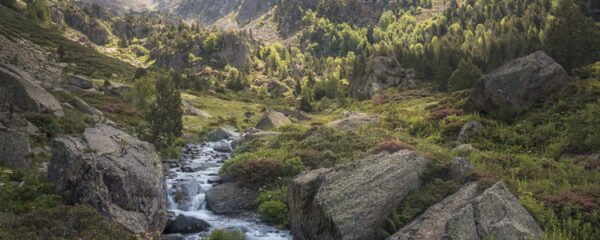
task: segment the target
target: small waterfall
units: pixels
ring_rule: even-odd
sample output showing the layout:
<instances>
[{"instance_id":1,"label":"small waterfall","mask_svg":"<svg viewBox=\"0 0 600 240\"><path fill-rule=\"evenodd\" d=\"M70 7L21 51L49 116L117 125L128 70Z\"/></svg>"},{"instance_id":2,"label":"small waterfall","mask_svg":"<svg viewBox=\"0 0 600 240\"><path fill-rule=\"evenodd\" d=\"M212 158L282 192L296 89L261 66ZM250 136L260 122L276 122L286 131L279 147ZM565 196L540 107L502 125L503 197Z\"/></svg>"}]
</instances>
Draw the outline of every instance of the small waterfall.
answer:
<instances>
[{"instance_id":1,"label":"small waterfall","mask_svg":"<svg viewBox=\"0 0 600 240\"><path fill-rule=\"evenodd\" d=\"M224 162L230 158L229 153L222 151L224 145L231 147L231 140L222 140L218 142L211 142L195 144L190 144L183 149L182 161L166 163L169 168L166 178L168 193L168 206L169 210L177 215L181 214L203 220L211 225L211 230L220 229L236 229L244 232L248 240L270 240L293 239L289 231L280 230L261 222L255 214L249 212L245 214L230 216L218 215L207 209L206 204L206 192L211 188L219 183L219 171ZM208 232L185 235L186 240L200 239L208 235ZM222 150L220 152L215 149Z\"/></svg>"}]
</instances>

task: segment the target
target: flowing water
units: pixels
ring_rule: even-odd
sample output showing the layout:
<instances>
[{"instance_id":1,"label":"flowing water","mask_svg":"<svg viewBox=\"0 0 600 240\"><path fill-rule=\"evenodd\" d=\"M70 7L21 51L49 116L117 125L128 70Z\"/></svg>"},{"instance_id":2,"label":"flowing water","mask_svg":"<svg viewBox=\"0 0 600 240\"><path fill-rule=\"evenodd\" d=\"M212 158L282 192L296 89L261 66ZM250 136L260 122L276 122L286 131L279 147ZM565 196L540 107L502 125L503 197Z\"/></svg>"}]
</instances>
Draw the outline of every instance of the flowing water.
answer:
<instances>
[{"instance_id":1,"label":"flowing water","mask_svg":"<svg viewBox=\"0 0 600 240\"><path fill-rule=\"evenodd\" d=\"M176 215L182 214L204 220L212 226L210 230L221 229L228 229L239 230L245 233L247 240L269 240L292 239L289 231L284 231L268 225L260 221L255 213L250 212L243 214L231 216L218 215L206 208L205 194L209 189L215 186L219 183L219 170L223 164L229 157L229 153L231 149L231 140L223 140L218 142L211 142L196 144L190 144L184 148L181 161L177 163L168 163L170 168L167 175L166 180L168 191L168 209ZM208 234L207 232L185 235L186 240L200 239Z\"/></svg>"}]
</instances>

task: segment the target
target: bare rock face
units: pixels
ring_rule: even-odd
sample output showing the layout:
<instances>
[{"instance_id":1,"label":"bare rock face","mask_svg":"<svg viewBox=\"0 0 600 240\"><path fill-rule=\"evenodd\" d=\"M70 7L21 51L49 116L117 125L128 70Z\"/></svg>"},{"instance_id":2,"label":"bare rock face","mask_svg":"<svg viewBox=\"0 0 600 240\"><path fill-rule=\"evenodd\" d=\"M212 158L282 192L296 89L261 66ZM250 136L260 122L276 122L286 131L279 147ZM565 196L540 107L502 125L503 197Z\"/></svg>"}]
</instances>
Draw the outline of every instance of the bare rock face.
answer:
<instances>
[{"instance_id":1,"label":"bare rock face","mask_svg":"<svg viewBox=\"0 0 600 240\"><path fill-rule=\"evenodd\" d=\"M98 19L90 17L83 11L79 8L72 5L71 7L63 11L64 21L71 27L81 32L87 36L92 42L102 45L108 43L112 35L107 27Z\"/></svg>"},{"instance_id":2,"label":"bare rock face","mask_svg":"<svg viewBox=\"0 0 600 240\"><path fill-rule=\"evenodd\" d=\"M30 169L32 165L30 156L31 154L29 139L27 135L13 130L0 127L0 165L9 167L13 168Z\"/></svg>"},{"instance_id":3,"label":"bare rock face","mask_svg":"<svg viewBox=\"0 0 600 240\"><path fill-rule=\"evenodd\" d=\"M9 66L4 67L0 67L0 84L6 87L9 92L12 96L14 103L23 110L51 114L57 116L64 116L64 112L59 102L33 79L29 74L15 67Z\"/></svg>"},{"instance_id":4,"label":"bare rock face","mask_svg":"<svg viewBox=\"0 0 600 240\"><path fill-rule=\"evenodd\" d=\"M387 240L407 240L411 239L432 240L440 240L444 234L447 221L454 216L459 211L472 202L472 200L480 194L477 184L478 183L472 182L466 184L459 190L455 193L447 197L443 200L431 207L409 224L405 226L396 233L389 237Z\"/></svg>"},{"instance_id":5,"label":"bare rock face","mask_svg":"<svg viewBox=\"0 0 600 240\"><path fill-rule=\"evenodd\" d=\"M491 113L503 110L508 111L534 102L543 100L557 91L567 86L568 82L568 75L565 69L542 51L539 51L525 57L514 60L506 64L480 79L474 89L464 107L465 112L484 112Z\"/></svg>"},{"instance_id":6,"label":"bare rock face","mask_svg":"<svg viewBox=\"0 0 600 240\"><path fill-rule=\"evenodd\" d=\"M376 228L382 224L387 214L412 190L422 185L419 175L425 170L427 161L424 157L413 151L404 150L391 154L382 154L370 156L358 161L339 166L331 169L321 169L304 173L296 177L289 186L288 195L290 229L294 235L295 239L374 239Z\"/></svg>"},{"instance_id":7,"label":"bare rock face","mask_svg":"<svg viewBox=\"0 0 600 240\"><path fill-rule=\"evenodd\" d=\"M326 124L326 126L332 128L345 131L354 131L366 126L370 126L379 124L380 120L378 116L369 114L362 112L353 112L346 114L346 116L340 119L331 122Z\"/></svg>"},{"instance_id":8,"label":"bare rock face","mask_svg":"<svg viewBox=\"0 0 600 240\"><path fill-rule=\"evenodd\" d=\"M48 177L50 181L56 184L56 189L67 204L86 204L95 208L110 220L121 225L132 233L162 232L167 221L166 190L162 161L151 144L137 139L121 131L106 125L97 125L96 127L86 129L81 139L77 139L69 136L58 137L53 142L52 154L48 171Z\"/></svg>"},{"instance_id":9,"label":"bare rock face","mask_svg":"<svg viewBox=\"0 0 600 240\"><path fill-rule=\"evenodd\" d=\"M356 96L360 96L362 95L370 97L374 97L379 93L391 87L402 85L404 85L408 88L416 88L416 76L413 70L405 69L394 59L382 56L370 58L367 66L370 66L365 75L360 78L356 81L352 83L352 93Z\"/></svg>"},{"instance_id":10,"label":"bare rock face","mask_svg":"<svg viewBox=\"0 0 600 240\"><path fill-rule=\"evenodd\" d=\"M498 240L521 239L540 239L544 233L535 221L521 205L516 197L514 197L501 181L486 190L469 204L450 218L446 224L445 233L442 239L447 240L458 240L485 239L493 235Z\"/></svg>"},{"instance_id":11,"label":"bare rock face","mask_svg":"<svg viewBox=\"0 0 600 240\"><path fill-rule=\"evenodd\" d=\"M261 119L257 124L256 128L263 130L273 129L286 124L291 124L291 122L289 118L288 118L283 114L279 112L272 110L267 110Z\"/></svg>"}]
</instances>

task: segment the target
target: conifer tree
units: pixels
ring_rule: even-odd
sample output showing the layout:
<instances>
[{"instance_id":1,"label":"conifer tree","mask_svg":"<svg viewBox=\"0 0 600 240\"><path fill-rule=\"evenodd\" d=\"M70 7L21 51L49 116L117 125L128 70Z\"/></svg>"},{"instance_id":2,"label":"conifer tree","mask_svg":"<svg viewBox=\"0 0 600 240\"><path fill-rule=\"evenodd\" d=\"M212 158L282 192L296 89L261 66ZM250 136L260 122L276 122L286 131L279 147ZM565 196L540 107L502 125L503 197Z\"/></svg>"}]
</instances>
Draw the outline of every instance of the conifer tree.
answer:
<instances>
[{"instance_id":1,"label":"conifer tree","mask_svg":"<svg viewBox=\"0 0 600 240\"><path fill-rule=\"evenodd\" d=\"M150 125L151 135L151 141L159 148L170 146L181 134L183 130L183 124L182 122L183 112L180 91L179 93L172 79L167 76L161 76L156 83L156 100L152 105L148 117L148 121Z\"/></svg>"}]
</instances>

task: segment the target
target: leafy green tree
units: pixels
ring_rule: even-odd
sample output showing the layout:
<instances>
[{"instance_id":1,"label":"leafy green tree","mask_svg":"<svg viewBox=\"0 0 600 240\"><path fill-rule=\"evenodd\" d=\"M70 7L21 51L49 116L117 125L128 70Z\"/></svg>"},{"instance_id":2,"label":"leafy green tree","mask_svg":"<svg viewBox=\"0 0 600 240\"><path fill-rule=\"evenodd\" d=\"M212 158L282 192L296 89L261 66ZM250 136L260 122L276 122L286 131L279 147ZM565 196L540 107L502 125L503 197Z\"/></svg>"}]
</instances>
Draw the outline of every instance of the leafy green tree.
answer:
<instances>
[{"instance_id":1,"label":"leafy green tree","mask_svg":"<svg viewBox=\"0 0 600 240\"><path fill-rule=\"evenodd\" d=\"M26 7L25 12L28 17L32 20L38 23L46 23L49 19L49 11L45 5L44 1L42 0L27 0L26 3Z\"/></svg>"},{"instance_id":2,"label":"leafy green tree","mask_svg":"<svg viewBox=\"0 0 600 240\"><path fill-rule=\"evenodd\" d=\"M0 0L0 4L12 9L17 9L16 0Z\"/></svg>"},{"instance_id":3,"label":"leafy green tree","mask_svg":"<svg viewBox=\"0 0 600 240\"><path fill-rule=\"evenodd\" d=\"M136 79L133 84L133 89L131 99L134 103L136 103L138 108L144 111L148 110L151 103L152 99L156 93L155 83L152 78L146 76Z\"/></svg>"},{"instance_id":4,"label":"leafy green tree","mask_svg":"<svg viewBox=\"0 0 600 240\"><path fill-rule=\"evenodd\" d=\"M183 128L182 118L183 116L183 111L181 97L180 93L177 89L172 79L167 76L161 76L156 82L155 88L157 92L155 102L151 105L149 114L148 115L148 121L150 125L151 135L151 140L157 147L161 148L169 146L181 135Z\"/></svg>"},{"instance_id":5,"label":"leafy green tree","mask_svg":"<svg viewBox=\"0 0 600 240\"><path fill-rule=\"evenodd\" d=\"M558 62L569 71L593 62L600 56L600 35L594 21L590 18L585 16L571 0L562 0L556 12L556 18L552 22L550 27L546 32L544 47L547 53L553 57Z\"/></svg>"},{"instance_id":6,"label":"leafy green tree","mask_svg":"<svg viewBox=\"0 0 600 240\"><path fill-rule=\"evenodd\" d=\"M448 81L447 87L449 91L457 91L473 87L478 79L483 75L482 71L475 65L470 61L461 60L457 69L453 72Z\"/></svg>"},{"instance_id":7,"label":"leafy green tree","mask_svg":"<svg viewBox=\"0 0 600 240\"><path fill-rule=\"evenodd\" d=\"M204 48L209 52L213 52L217 50L218 50L218 38L216 34L214 33L210 33L203 43Z\"/></svg>"}]
</instances>

